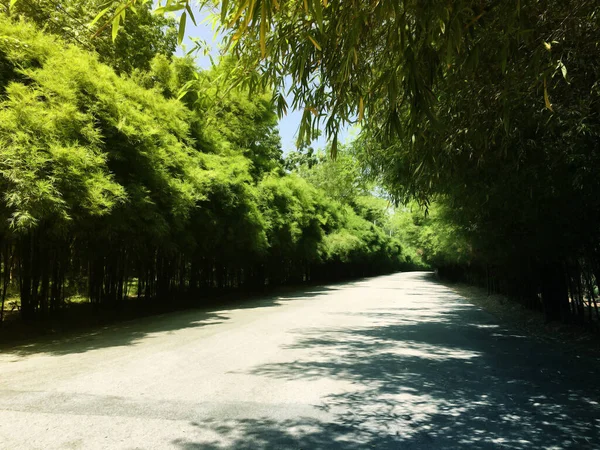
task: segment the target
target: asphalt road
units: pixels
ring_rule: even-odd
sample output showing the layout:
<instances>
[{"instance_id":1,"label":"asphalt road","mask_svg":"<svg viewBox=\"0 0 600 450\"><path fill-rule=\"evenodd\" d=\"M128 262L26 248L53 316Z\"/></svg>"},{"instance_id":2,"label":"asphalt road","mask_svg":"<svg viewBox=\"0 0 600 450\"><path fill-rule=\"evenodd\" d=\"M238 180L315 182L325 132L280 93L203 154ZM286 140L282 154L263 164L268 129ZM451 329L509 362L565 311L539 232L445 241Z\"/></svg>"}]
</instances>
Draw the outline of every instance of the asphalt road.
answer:
<instances>
[{"instance_id":1,"label":"asphalt road","mask_svg":"<svg viewBox=\"0 0 600 450\"><path fill-rule=\"evenodd\" d=\"M517 449L600 448L600 390L596 362L558 351L498 324L494 319L424 273L405 273L354 282L306 289L290 295L273 296L216 310L180 312L123 323L67 339L24 346L0 353L0 448L5 449L278 449L370 449L513 448Z\"/></svg>"}]
</instances>

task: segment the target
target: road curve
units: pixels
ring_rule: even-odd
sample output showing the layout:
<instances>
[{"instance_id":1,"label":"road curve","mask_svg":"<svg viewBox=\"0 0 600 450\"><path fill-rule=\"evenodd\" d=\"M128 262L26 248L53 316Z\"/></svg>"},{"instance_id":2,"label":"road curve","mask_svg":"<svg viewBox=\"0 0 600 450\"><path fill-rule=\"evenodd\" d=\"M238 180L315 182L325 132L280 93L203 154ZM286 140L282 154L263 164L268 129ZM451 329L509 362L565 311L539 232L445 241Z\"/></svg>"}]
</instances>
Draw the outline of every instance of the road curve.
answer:
<instances>
[{"instance_id":1,"label":"road curve","mask_svg":"<svg viewBox=\"0 0 600 450\"><path fill-rule=\"evenodd\" d=\"M595 362L559 352L501 325L491 317L424 273L402 273L350 283L308 288L290 295L273 296L210 311L194 310L131 321L55 342L25 346L0 353L0 449L206 449L377 449L506 448L521 449L600 448L600 391Z\"/></svg>"}]
</instances>

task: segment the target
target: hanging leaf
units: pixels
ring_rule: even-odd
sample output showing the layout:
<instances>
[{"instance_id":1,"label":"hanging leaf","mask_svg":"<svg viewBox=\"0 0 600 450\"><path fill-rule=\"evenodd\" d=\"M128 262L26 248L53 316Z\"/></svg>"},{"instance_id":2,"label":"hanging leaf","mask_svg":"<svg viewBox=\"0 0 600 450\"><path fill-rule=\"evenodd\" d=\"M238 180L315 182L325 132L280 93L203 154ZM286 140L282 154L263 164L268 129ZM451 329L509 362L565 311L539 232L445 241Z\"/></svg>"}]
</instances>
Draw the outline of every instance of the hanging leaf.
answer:
<instances>
[{"instance_id":1,"label":"hanging leaf","mask_svg":"<svg viewBox=\"0 0 600 450\"><path fill-rule=\"evenodd\" d=\"M183 12L180 18L179 24L178 35L178 44L181 45L185 36L185 31L187 19L187 15L186 12Z\"/></svg>"},{"instance_id":2,"label":"hanging leaf","mask_svg":"<svg viewBox=\"0 0 600 450\"><path fill-rule=\"evenodd\" d=\"M307 35L309 39L313 44L319 51L322 51L322 49L320 45L318 43L312 36L308 35Z\"/></svg>"},{"instance_id":3,"label":"hanging leaf","mask_svg":"<svg viewBox=\"0 0 600 450\"><path fill-rule=\"evenodd\" d=\"M227 15L229 8L229 0L222 0L221 13L221 21L224 23L226 20Z\"/></svg>"},{"instance_id":4,"label":"hanging leaf","mask_svg":"<svg viewBox=\"0 0 600 450\"><path fill-rule=\"evenodd\" d=\"M553 109L549 98L547 86L547 81L545 76L544 78L544 97L545 105L547 109L553 112Z\"/></svg>"},{"instance_id":5,"label":"hanging leaf","mask_svg":"<svg viewBox=\"0 0 600 450\"><path fill-rule=\"evenodd\" d=\"M358 121L361 123L364 117L364 98L361 96L359 100L359 114Z\"/></svg>"},{"instance_id":6,"label":"hanging leaf","mask_svg":"<svg viewBox=\"0 0 600 450\"><path fill-rule=\"evenodd\" d=\"M563 62L561 61L559 61L557 68L559 68L561 71L563 77L568 83L567 76L567 69Z\"/></svg>"},{"instance_id":7,"label":"hanging leaf","mask_svg":"<svg viewBox=\"0 0 600 450\"><path fill-rule=\"evenodd\" d=\"M113 42L116 40L118 33L120 25L120 21L121 17L120 15L117 15L113 18L112 23L112 38Z\"/></svg>"},{"instance_id":8,"label":"hanging leaf","mask_svg":"<svg viewBox=\"0 0 600 450\"><path fill-rule=\"evenodd\" d=\"M187 3L186 6L186 10L195 27L196 25L197 27L197 21L196 23L195 17L189 3Z\"/></svg>"},{"instance_id":9,"label":"hanging leaf","mask_svg":"<svg viewBox=\"0 0 600 450\"><path fill-rule=\"evenodd\" d=\"M315 15L316 20L320 31L322 32L324 31L323 16L321 1L317 0L312 3Z\"/></svg>"},{"instance_id":10,"label":"hanging leaf","mask_svg":"<svg viewBox=\"0 0 600 450\"><path fill-rule=\"evenodd\" d=\"M260 34L260 42L261 56L264 58L266 55L266 33L267 21L266 14L267 16L266 9L266 4L263 0L261 7L261 11Z\"/></svg>"},{"instance_id":11,"label":"hanging leaf","mask_svg":"<svg viewBox=\"0 0 600 450\"><path fill-rule=\"evenodd\" d=\"M87 26L91 28L92 27L104 16L112 9L112 6L109 6L101 11L92 21L91 23ZM13 4L14 2L16 0L13 0Z\"/></svg>"},{"instance_id":12,"label":"hanging leaf","mask_svg":"<svg viewBox=\"0 0 600 450\"><path fill-rule=\"evenodd\" d=\"M338 150L338 136L336 132L333 136L331 148L331 158L335 160L337 158Z\"/></svg>"},{"instance_id":13,"label":"hanging leaf","mask_svg":"<svg viewBox=\"0 0 600 450\"><path fill-rule=\"evenodd\" d=\"M231 21L229 23L229 27L233 27L240 18L242 15L244 10L248 7L249 2L250 1L246 0L238 9L235 15Z\"/></svg>"}]
</instances>

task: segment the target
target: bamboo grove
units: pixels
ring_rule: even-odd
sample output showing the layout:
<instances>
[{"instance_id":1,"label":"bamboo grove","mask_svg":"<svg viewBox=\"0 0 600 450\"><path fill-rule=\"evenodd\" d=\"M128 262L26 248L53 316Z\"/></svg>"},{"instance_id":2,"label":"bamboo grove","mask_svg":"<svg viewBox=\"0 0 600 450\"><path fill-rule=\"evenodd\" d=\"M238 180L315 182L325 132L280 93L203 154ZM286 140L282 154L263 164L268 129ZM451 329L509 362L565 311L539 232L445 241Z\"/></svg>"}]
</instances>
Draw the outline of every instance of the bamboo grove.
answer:
<instances>
[{"instance_id":1,"label":"bamboo grove","mask_svg":"<svg viewBox=\"0 0 600 450\"><path fill-rule=\"evenodd\" d=\"M388 145L383 145L376 126L362 136L365 162L380 175L383 185L399 198L438 199L445 222L454 226L455 237L468 241L469 257L458 264L445 264L439 269L452 278L463 279L486 286L489 291L507 294L529 307L543 310L549 320L597 324L600 319L597 300L600 284L599 184L600 100L600 19L597 2L580 0L572 2L520 2L517 7L511 2L491 2L472 12L474 17L482 16L462 43L462 52L435 81L432 88L436 94L432 117L423 117L416 125L412 135L398 136ZM411 120L407 105L400 109L401 116Z\"/></svg>"},{"instance_id":2,"label":"bamboo grove","mask_svg":"<svg viewBox=\"0 0 600 450\"><path fill-rule=\"evenodd\" d=\"M237 91L221 92L217 87L220 68L199 72L191 59L171 57L156 50L142 66L116 72L114 60L37 28L31 21L0 14L0 256L2 272L2 312L11 293L20 297L21 318L27 320L60 314L74 296L81 296L96 305L111 308L131 297L164 301L193 298L200 301L212 291L227 289L261 289L267 286L370 275L399 269L407 264L398 240L382 226L388 215L388 202L371 197L368 188L356 190L354 198L336 198L298 174L284 169L277 129L277 120L270 97ZM168 30L162 22L156 25L168 40ZM375 210L381 222L372 219Z\"/></svg>"},{"instance_id":3,"label":"bamboo grove","mask_svg":"<svg viewBox=\"0 0 600 450\"><path fill-rule=\"evenodd\" d=\"M11 20L4 20L0 56L0 128L3 250L3 293L18 285L31 312L52 310L50 299L85 290L94 302L108 304L126 296L173 297L228 286L253 286L379 272L414 262L437 268L440 274L487 286L489 291L507 294L545 312L548 319L598 324L600 283L598 143L600 139L600 18L596 0L493 1L455 0L449 2L306 0L216 1L164 0L152 15L150 0L115 0L94 25L94 39L87 24L104 8L104 1L45 0L1 0ZM288 155L282 163L275 128L275 111L282 113L289 107L304 108L299 143L324 132L332 143L328 152L338 154L337 134L344 125L360 122L361 134L346 152L353 162L333 165L307 151ZM199 73L188 60L168 56L185 34L185 24L201 11L212 14L226 46L220 68ZM393 202L409 204L391 214L371 193L380 185ZM51 38L18 21L23 16L61 38ZM217 87L226 74L239 89L226 92ZM180 15L179 28L168 16L172 11ZM261 94L272 87L272 97Z\"/></svg>"},{"instance_id":4,"label":"bamboo grove","mask_svg":"<svg viewBox=\"0 0 600 450\"><path fill-rule=\"evenodd\" d=\"M454 231L457 241L466 240L469 258L454 256L440 259L439 271L479 283L522 300L527 305L544 310L549 320L596 322L600 317L596 304L600 282L598 150L600 122L600 16L597 0L521 0L517 1L469 0L432 1L412 0L365 1L355 0L265 0L248 2L241 0L166 0L159 3L159 11L192 11L196 4L211 11L229 49L240 60L238 78L249 87L272 85L279 89L277 106L283 111L287 104L281 94L289 77L292 81L293 105L306 107L300 136L308 139L321 129L333 140L332 154L336 154L336 137L344 123L361 122L360 156L363 163L397 201L413 200L425 206L434 201L441 205L439 219ZM129 4L144 4L144 0L116 1L115 15ZM119 20L112 20L113 30L121 27Z\"/></svg>"}]
</instances>

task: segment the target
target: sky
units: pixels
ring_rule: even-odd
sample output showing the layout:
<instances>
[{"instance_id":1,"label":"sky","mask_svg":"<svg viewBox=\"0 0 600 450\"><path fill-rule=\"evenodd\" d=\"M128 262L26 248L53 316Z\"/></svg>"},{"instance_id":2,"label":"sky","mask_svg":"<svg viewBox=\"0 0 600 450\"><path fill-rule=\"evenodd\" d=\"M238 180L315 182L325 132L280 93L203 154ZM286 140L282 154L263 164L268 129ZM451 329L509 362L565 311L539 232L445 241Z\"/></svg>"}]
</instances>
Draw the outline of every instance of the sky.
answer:
<instances>
[{"instance_id":1,"label":"sky","mask_svg":"<svg viewBox=\"0 0 600 450\"><path fill-rule=\"evenodd\" d=\"M218 57L218 47L221 41L221 37L216 35L205 18L197 17L197 26L192 23L188 20L186 28L186 37L183 43L183 48L192 49L192 44L189 37L199 38L206 42L212 49L211 54L216 64ZM279 121L279 130L282 144L282 148L285 154L296 148L296 140L298 128L302 117L302 110L290 110L287 115ZM211 67L210 57L204 55L199 52L196 56L196 61L199 67L203 69L207 69ZM312 143L313 148L318 149L325 148L327 142L324 135ZM340 133L340 143L343 143L351 134L348 128L343 128ZM183 50L179 49L178 54L183 54ZM287 99L289 104L291 104L291 99Z\"/></svg>"}]
</instances>

